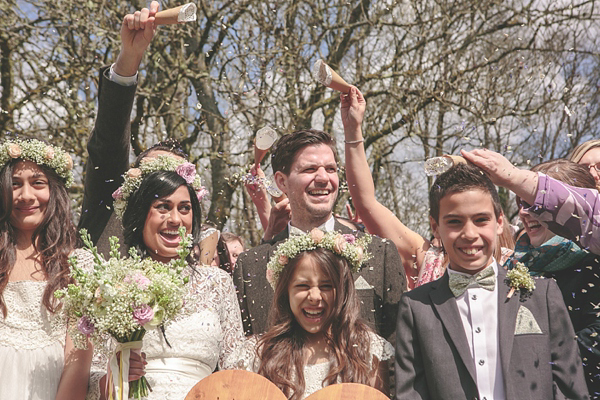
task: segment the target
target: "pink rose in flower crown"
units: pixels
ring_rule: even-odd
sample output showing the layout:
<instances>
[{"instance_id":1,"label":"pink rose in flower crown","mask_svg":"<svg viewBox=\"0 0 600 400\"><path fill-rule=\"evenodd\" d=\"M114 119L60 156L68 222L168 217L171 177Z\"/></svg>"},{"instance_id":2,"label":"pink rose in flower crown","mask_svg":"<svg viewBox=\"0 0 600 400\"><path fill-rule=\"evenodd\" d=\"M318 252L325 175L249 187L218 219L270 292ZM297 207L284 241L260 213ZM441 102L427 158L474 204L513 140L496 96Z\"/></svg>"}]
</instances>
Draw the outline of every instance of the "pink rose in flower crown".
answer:
<instances>
[{"instance_id":1,"label":"pink rose in flower crown","mask_svg":"<svg viewBox=\"0 0 600 400\"><path fill-rule=\"evenodd\" d=\"M51 160L54 158L55 152L53 148L47 145L45 153L45 157L47 160Z\"/></svg>"},{"instance_id":2,"label":"pink rose in flower crown","mask_svg":"<svg viewBox=\"0 0 600 400\"><path fill-rule=\"evenodd\" d=\"M334 244L333 248L336 253L342 253L346 248L347 242L344 236L340 235L337 235L334 240Z\"/></svg>"},{"instance_id":3,"label":"pink rose in flower crown","mask_svg":"<svg viewBox=\"0 0 600 400\"><path fill-rule=\"evenodd\" d=\"M195 165L189 162L184 162L184 163L178 166L177 166L176 170L175 170L177 174L184 178L188 184L192 184L194 181L196 174L196 169Z\"/></svg>"},{"instance_id":4,"label":"pink rose in flower crown","mask_svg":"<svg viewBox=\"0 0 600 400\"><path fill-rule=\"evenodd\" d=\"M201 202L204 197L209 194L209 193L205 186L201 186L201 187L196 193L197 197L199 202Z\"/></svg>"},{"instance_id":5,"label":"pink rose in flower crown","mask_svg":"<svg viewBox=\"0 0 600 400\"><path fill-rule=\"evenodd\" d=\"M318 244L321 242L325 235L325 233L321 230L317 228L313 228L310 232L309 234L312 241Z\"/></svg>"},{"instance_id":6,"label":"pink rose in flower crown","mask_svg":"<svg viewBox=\"0 0 600 400\"><path fill-rule=\"evenodd\" d=\"M283 255L279 255L278 259L278 263L282 265L287 265L288 261L289 263L289 258L285 255L281 254Z\"/></svg>"},{"instance_id":7,"label":"pink rose in flower crown","mask_svg":"<svg viewBox=\"0 0 600 400\"><path fill-rule=\"evenodd\" d=\"M359 263L361 263L363 259L364 255L364 251L362 247L361 246L357 246L356 249L357 259Z\"/></svg>"},{"instance_id":8,"label":"pink rose in flower crown","mask_svg":"<svg viewBox=\"0 0 600 400\"><path fill-rule=\"evenodd\" d=\"M268 283L272 285L274 281L274 271L270 269L267 269L266 274L266 278L268 282Z\"/></svg>"},{"instance_id":9,"label":"pink rose in flower crown","mask_svg":"<svg viewBox=\"0 0 600 400\"><path fill-rule=\"evenodd\" d=\"M354 235L350 234L343 234L343 236L345 239L347 243L354 244L356 240L356 237Z\"/></svg>"},{"instance_id":10,"label":"pink rose in flower crown","mask_svg":"<svg viewBox=\"0 0 600 400\"><path fill-rule=\"evenodd\" d=\"M144 304L134 309L133 314L133 319L139 324L143 326L149 322L154 318L154 312L153 308L148 305Z\"/></svg>"},{"instance_id":11,"label":"pink rose in flower crown","mask_svg":"<svg viewBox=\"0 0 600 400\"><path fill-rule=\"evenodd\" d=\"M122 192L122 188L120 187L112 193L112 197L114 200L121 199L123 197Z\"/></svg>"},{"instance_id":12,"label":"pink rose in flower crown","mask_svg":"<svg viewBox=\"0 0 600 400\"><path fill-rule=\"evenodd\" d=\"M134 179L138 178L142 176L142 171L138 168L130 168L127 172L127 176L132 179Z\"/></svg>"},{"instance_id":13,"label":"pink rose in flower crown","mask_svg":"<svg viewBox=\"0 0 600 400\"><path fill-rule=\"evenodd\" d=\"M71 170L73 167L73 161L70 155L69 154L65 154L64 157L67 164L66 166L67 170Z\"/></svg>"},{"instance_id":14,"label":"pink rose in flower crown","mask_svg":"<svg viewBox=\"0 0 600 400\"><path fill-rule=\"evenodd\" d=\"M14 159L20 157L22 153L21 148L18 144L14 143L10 143L7 149L7 151L10 157Z\"/></svg>"}]
</instances>

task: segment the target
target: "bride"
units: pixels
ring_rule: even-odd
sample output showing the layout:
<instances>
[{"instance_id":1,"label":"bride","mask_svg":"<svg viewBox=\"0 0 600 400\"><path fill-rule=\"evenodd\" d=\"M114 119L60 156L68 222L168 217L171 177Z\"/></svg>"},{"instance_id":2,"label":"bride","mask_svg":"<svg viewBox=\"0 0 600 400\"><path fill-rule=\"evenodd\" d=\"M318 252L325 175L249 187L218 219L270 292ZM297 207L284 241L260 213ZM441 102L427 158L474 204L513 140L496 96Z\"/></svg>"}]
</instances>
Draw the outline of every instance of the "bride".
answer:
<instances>
[{"instance_id":1,"label":"bride","mask_svg":"<svg viewBox=\"0 0 600 400\"><path fill-rule=\"evenodd\" d=\"M132 358L129 378L134 381L144 374L152 389L149 399L183 399L188 392L198 381L212 373L217 366L222 369L231 368L229 356L237 345L243 341L242 321L232 280L226 272L216 267L203 266L190 259L187 273L191 279L188 285L189 295L182 314L162 330L148 331L144 337L142 350L145 354L145 361L139 356ZM168 156L159 156L143 162L141 168L133 168L128 171L121 189L115 197L115 211L123 220L125 242L127 246L135 248L141 255L166 263L178 257L176 252L180 239L177 233L179 227L184 227L195 243L199 243L201 232L201 210L196 191L200 188L194 183L195 169L194 164ZM97 357L92 373L88 399L106 398L105 372L99 373L107 365L99 361ZM92 259L90 253L78 251L79 262L91 265Z\"/></svg>"}]
</instances>

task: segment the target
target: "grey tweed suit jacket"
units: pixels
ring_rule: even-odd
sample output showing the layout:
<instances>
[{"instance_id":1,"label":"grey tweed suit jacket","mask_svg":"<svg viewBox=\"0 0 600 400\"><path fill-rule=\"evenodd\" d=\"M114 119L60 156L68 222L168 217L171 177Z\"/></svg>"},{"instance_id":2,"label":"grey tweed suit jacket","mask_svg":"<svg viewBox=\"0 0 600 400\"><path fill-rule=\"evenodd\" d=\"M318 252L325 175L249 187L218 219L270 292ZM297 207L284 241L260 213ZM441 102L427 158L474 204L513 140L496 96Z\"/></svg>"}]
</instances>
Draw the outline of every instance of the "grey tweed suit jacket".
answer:
<instances>
[{"instance_id":1,"label":"grey tweed suit jacket","mask_svg":"<svg viewBox=\"0 0 600 400\"><path fill-rule=\"evenodd\" d=\"M504 386L507 400L588 399L588 394L574 332L558 286L552 279L536 279L536 287L529 298L515 295L508 299L509 286L504 283L506 271L500 267L498 277L498 305L499 353L504 380ZM449 288L449 277L447 272L442 278L404 294L400 302L397 325L395 375L397 400L441 399L480 399L476 383L476 366L473 362L455 298ZM515 330L520 307L524 307L531 312L541 332Z\"/></svg>"},{"instance_id":2,"label":"grey tweed suit jacket","mask_svg":"<svg viewBox=\"0 0 600 400\"><path fill-rule=\"evenodd\" d=\"M393 342L393 334L395 330L398 302L406 287L406 279L401 259L394 244L390 241L374 237L368 249L373 256L354 277L357 281L357 291L361 304L361 315L378 334ZM240 255L233 276L237 291L246 335L262 333L268 329L268 317L274 293L266 278L266 266L271 256L275 251L279 243L288 238L288 227L268 242L251 249ZM336 219L334 230L344 233L352 233L351 229L341 224Z\"/></svg>"}]
</instances>

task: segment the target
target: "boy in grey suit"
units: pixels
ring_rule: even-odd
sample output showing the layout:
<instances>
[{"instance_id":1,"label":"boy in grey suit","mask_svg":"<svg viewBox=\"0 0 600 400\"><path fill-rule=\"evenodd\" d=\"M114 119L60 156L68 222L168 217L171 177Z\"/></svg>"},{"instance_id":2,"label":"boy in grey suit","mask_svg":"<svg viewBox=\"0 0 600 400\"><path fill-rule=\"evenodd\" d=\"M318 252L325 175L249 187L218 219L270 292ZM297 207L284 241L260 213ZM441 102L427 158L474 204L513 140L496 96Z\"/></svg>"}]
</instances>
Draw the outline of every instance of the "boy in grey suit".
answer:
<instances>
[{"instance_id":1,"label":"boy in grey suit","mask_svg":"<svg viewBox=\"0 0 600 400\"><path fill-rule=\"evenodd\" d=\"M449 268L442 278L404 294L400 302L397 325L395 370L396 378L396 399L541 399L587 399L588 395L574 332L558 287L553 280L536 279L533 291L506 278L506 271L496 263L492 255L504 222L504 218L495 186L477 167L462 164L454 167L438 177L430 192L430 224L435 237L441 241L449 259Z\"/></svg>"}]
</instances>

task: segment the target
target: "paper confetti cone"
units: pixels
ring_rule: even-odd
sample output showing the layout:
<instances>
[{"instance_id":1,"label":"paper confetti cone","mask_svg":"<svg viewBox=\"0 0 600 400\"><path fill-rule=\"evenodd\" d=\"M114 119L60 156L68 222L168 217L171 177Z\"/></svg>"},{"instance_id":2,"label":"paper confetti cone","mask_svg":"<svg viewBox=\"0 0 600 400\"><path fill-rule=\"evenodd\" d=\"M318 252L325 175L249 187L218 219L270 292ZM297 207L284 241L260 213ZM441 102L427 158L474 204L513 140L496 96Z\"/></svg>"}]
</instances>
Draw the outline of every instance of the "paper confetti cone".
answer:
<instances>
[{"instance_id":1,"label":"paper confetti cone","mask_svg":"<svg viewBox=\"0 0 600 400\"><path fill-rule=\"evenodd\" d=\"M434 157L427 160L426 161L424 166L426 175L431 176L439 175L445 172L455 165L460 164L466 164L467 162L462 156L452 155L444 155L439 157Z\"/></svg>"},{"instance_id":2,"label":"paper confetti cone","mask_svg":"<svg viewBox=\"0 0 600 400\"><path fill-rule=\"evenodd\" d=\"M277 139L277 133L270 127L266 126L257 131L254 142L255 165L259 165L262 160L268 151L272 146Z\"/></svg>"},{"instance_id":3,"label":"paper confetti cone","mask_svg":"<svg viewBox=\"0 0 600 400\"><path fill-rule=\"evenodd\" d=\"M312 73L314 78L320 83L334 90L339 91L343 93L348 93L350 89L351 85L349 84L342 78L322 60L317 60L313 66Z\"/></svg>"},{"instance_id":4,"label":"paper confetti cone","mask_svg":"<svg viewBox=\"0 0 600 400\"><path fill-rule=\"evenodd\" d=\"M194 3L189 3L184 5L169 9L158 12L155 16L155 23L158 25L162 25L175 24L196 21L196 12L197 8Z\"/></svg>"}]
</instances>

